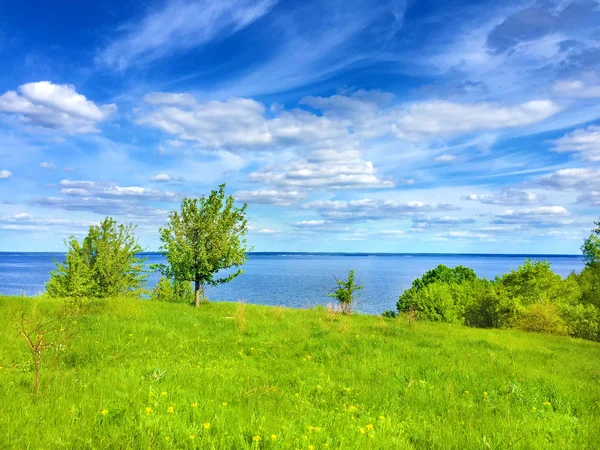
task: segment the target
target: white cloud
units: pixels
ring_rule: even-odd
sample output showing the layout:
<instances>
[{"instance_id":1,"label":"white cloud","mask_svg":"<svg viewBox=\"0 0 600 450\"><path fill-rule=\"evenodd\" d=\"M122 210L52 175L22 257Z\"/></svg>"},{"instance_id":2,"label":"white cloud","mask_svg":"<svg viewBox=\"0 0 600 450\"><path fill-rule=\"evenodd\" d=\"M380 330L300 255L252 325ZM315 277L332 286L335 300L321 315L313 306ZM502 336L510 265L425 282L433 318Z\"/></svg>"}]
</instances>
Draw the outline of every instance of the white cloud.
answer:
<instances>
[{"instance_id":1,"label":"white cloud","mask_svg":"<svg viewBox=\"0 0 600 450\"><path fill-rule=\"evenodd\" d=\"M40 165L41 168L49 170L54 170L55 168L55 167L54 163L50 162L42 162Z\"/></svg>"},{"instance_id":2,"label":"white cloud","mask_svg":"<svg viewBox=\"0 0 600 450\"><path fill-rule=\"evenodd\" d=\"M150 181L159 182L168 182L172 180L171 176L165 173L160 173L156 175L148 178Z\"/></svg>"},{"instance_id":3,"label":"white cloud","mask_svg":"<svg viewBox=\"0 0 600 450\"><path fill-rule=\"evenodd\" d=\"M600 189L600 170L588 168L568 168L566 169L561 169L553 173L539 177L535 181L540 185L559 190L575 190L588 191L594 189Z\"/></svg>"},{"instance_id":4,"label":"white cloud","mask_svg":"<svg viewBox=\"0 0 600 450\"><path fill-rule=\"evenodd\" d=\"M542 195L531 192L527 192L515 189L508 189L503 191L491 194L472 194L461 197L462 200L477 201L485 204L500 205L513 205L517 206L522 205L533 205L542 203L546 198Z\"/></svg>"},{"instance_id":5,"label":"white cloud","mask_svg":"<svg viewBox=\"0 0 600 450\"><path fill-rule=\"evenodd\" d=\"M388 238L402 238L406 237L406 234L404 230L381 230L376 233L376 234L383 237Z\"/></svg>"},{"instance_id":6,"label":"white cloud","mask_svg":"<svg viewBox=\"0 0 600 450\"><path fill-rule=\"evenodd\" d=\"M96 127L98 123L106 119L118 109L115 104L98 105L77 93L73 85L57 85L45 80L26 84L19 86L19 93L10 90L0 96L0 113L16 115L24 124L35 127L40 127L58 130L71 134L95 133L99 131Z\"/></svg>"},{"instance_id":7,"label":"white cloud","mask_svg":"<svg viewBox=\"0 0 600 450\"><path fill-rule=\"evenodd\" d=\"M451 162L455 160L456 158L456 156L454 155L448 154L444 154L435 158L435 161L440 162Z\"/></svg>"},{"instance_id":8,"label":"white cloud","mask_svg":"<svg viewBox=\"0 0 600 450\"><path fill-rule=\"evenodd\" d=\"M577 201L578 203L589 204L595 206L600 206L600 191L589 191L591 192L587 192L581 193L578 197Z\"/></svg>"},{"instance_id":9,"label":"white cloud","mask_svg":"<svg viewBox=\"0 0 600 450\"><path fill-rule=\"evenodd\" d=\"M392 130L397 137L410 140L415 140L421 137L451 135L471 132L529 125L539 122L557 113L561 108L550 100L534 100L515 106L504 106L496 104L484 103L464 104L445 101L438 101L414 104L406 108L394 111L392 115Z\"/></svg>"},{"instance_id":10,"label":"white cloud","mask_svg":"<svg viewBox=\"0 0 600 450\"><path fill-rule=\"evenodd\" d=\"M59 228L63 229L82 228L86 228L95 223L94 222L84 221L74 221L62 219L50 218L40 218L27 213L18 213L11 216L0 216L0 229L9 230L32 231L39 231Z\"/></svg>"},{"instance_id":11,"label":"white cloud","mask_svg":"<svg viewBox=\"0 0 600 450\"><path fill-rule=\"evenodd\" d=\"M0 170L0 180L5 180L11 177L12 176L12 172L9 171L4 169L5 170Z\"/></svg>"},{"instance_id":12,"label":"white cloud","mask_svg":"<svg viewBox=\"0 0 600 450\"><path fill-rule=\"evenodd\" d=\"M493 241L494 240L489 234L483 233L479 233L471 231L451 231L444 234L438 235L438 237L452 238L459 239L469 239L467 240L473 239Z\"/></svg>"},{"instance_id":13,"label":"white cloud","mask_svg":"<svg viewBox=\"0 0 600 450\"><path fill-rule=\"evenodd\" d=\"M533 228L557 228L572 225L576 223L568 217L571 215L567 209L561 206L540 206L540 207L517 209L519 210L507 210L496 216L491 222L494 225L524 225Z\"/></svg>"},{"instance_id":14,"label":"white cloud","mask_svg":"<svg viewBox=\"0 0 600 450\"><path fill-rule=\"evenodd\" d=\"M358 221L393 219L403 219L422 213L457 210L457 208L451 205L445 204L432 205L419 201L400 202L391 200L383 200L361 199L362 200L340 201L318 201L307 203L303 208L317 211L324 219L331 221L351 222Z\"/></svg>"},{"instance_id":15,"label":"white cloud","mask_svg":"<svg viewBox=\"0 0 600 450\"><path fill-rule=\"evenodd\" d=\"M600 161L600 126L590 126L586 129L578 129L572 132L568 133L560 139L554 141L554 145L553 150L559 152L569 152L578 153L583 159L591 161Z\"/></svg>"},{"instance_id":16,"label":"white cloud","mask_svg":"<svg viewBox=\"0 0 600 450\"><path fill-rule=\"evenodd\" d=\"M245 191L238 191L233 194L236 201L253 204L269 204L283 206L288 206L306 197L306 193L298 190L259 189L261 190Z\"/></svg>"},{"instance_id":17,"label":"white cloud","mask_svg":"<svg viewBox=\"0 0 600 450\"><path fill-rule=\"evenodd\" d=\"M560 95L585 98L595 98L600 97L600 84L587 84L580 80L566 80L557 82L553 87L554 92Z\"/></svg>"},{"instance_id":18,"label":"white cloud","mask_svg":"<svg viewBox=\"0 0 600 450\"><path fill-rule=\"evenodd\" d=\"M390 188L395 186L393 181L380 178L371 161L362 160L360 152L356 150L337 151L328 149L310 151L306 158L293 160L290 164L266 167L250 174L250 180L272 186L295 187L310 189L320 189L324 188L335 189L380 188Z\"/></svg>"},{"instance_id":19,"label":"white cloud","mask_svg":"<svg viewBox=\"0 0 600 450\"><path fill-rule=\"evenodd\" d=\"M129 24L125 28L126 32L118 39L106 47L97 57L98 62L122 71L137 63L145 64L175 52L199 46L215 38L232 34L243 29L270 11L275 4L276 0L223 0L218 2L206 0L193 1L171 0L161 9L150 13L138 23Z\"/></svg>"},{"instance_id":20,"label":"white cloud","mask_svg":"<svg viewBox=\"0 0 600 450\"><path fill-rule=\"evenodd\" d=\"M80 180L73 181L69 180L61 180L60 185L61 189L59 194L63 195L83 197L116 198L116 197L145 199L159 201L174 201L178 199L174 192L157 190L136 186L121 187L115 184L92 181Z\"/></svg>"}]
</instances>

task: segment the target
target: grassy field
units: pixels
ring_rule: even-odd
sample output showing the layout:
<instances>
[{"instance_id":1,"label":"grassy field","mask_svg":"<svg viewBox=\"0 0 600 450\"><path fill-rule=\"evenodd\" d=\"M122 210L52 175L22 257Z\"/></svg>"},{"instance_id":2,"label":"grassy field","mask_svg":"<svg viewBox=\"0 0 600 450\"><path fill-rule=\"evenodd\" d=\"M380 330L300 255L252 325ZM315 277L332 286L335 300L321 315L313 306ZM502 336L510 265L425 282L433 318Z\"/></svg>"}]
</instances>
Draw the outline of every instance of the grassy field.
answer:
<instances>
[{"instance_id":1,"label":"grassy field","mask_svg":"<svg viewBox=\"0 0 600 450\"><path fill-rule=\"evenodd\" d=\"M227 303L207 303L196 310L185 305L126 300L97 301L86 315L70 319L75 331L52 372L49 355L42 364L42 392L32 396L33 375L28 348L13 327L22 304L51 316L59 309L52 301L0 297L0 448L39 449L213 448L392 449L396 448L559 449L600 448L600 344L567 338L510 331L476 329L444 324L418 323L362 315L338 316L324 309L298 310Z\"/></svg>"}]
</instances>

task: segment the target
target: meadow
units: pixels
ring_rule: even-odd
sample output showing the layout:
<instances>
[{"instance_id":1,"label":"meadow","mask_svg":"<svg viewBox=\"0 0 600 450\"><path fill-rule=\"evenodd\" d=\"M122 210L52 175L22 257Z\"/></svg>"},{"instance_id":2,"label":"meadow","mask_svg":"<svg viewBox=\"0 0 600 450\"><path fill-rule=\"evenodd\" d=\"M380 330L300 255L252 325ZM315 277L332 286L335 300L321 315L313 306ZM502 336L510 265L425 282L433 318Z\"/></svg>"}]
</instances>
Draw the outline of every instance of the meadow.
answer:
<instances>
[{"instance_id":1,"label":"meadow","mask_svg":"<svg viewBox=\"0 0 600 450\"><path fill-rule=\"evenodd\" d=\"M59 300L0 297L0 449L131 449L135 448L268 449L349 449L471 448L476 449L591 449L600 448L600 345L595 342L515 330L481 329L446 323L410 322L404 316L394 319L363 315L339 315L325 308L304 310L219 302L205 303L195 310L188 305L119 298L94 301L86 313L67 317L70 334L55 363L51 352L42 358L40 391L33 395L33 371L29 349L14 327L23 308L27 315L57 316L60 306Z\"/></svg>"}]
</instances>

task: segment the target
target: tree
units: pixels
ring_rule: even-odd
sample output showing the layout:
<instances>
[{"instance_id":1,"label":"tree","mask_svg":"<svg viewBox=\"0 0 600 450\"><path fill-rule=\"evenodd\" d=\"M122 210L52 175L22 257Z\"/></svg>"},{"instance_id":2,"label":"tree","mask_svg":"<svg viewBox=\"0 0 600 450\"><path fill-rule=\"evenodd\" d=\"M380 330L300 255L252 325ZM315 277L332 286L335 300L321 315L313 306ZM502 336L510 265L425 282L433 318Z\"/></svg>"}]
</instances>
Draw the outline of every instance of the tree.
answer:
<instances>
[{"instance_id":1,"label":"tree","mask_svg":"<svg viewBox=\"0 0 600 450\"><path fill-rule=\"evenodd\" d=\"M246 203L240 208L234 206L234 197L225 195L225 184L221 184L218 190L213 190L208 197L194 198L184 198L179 211L175 211L170 214L168 224L159 230L162 244L159 250L162 255L166 257L168 264L154 265L165 277L178 281L194 282L195 306L199 306L201 297L205 299L204 292L207 285L213 286L231 281L244 271L240 269L217 278L219 271L233 267L238 268L246 262L246 254L250 249L247 245L245 237L247 232Z\"/></svg>"},{"instance_id":2,"label":"tree","mask_svg":"<svg viewBox=\"0 0 600 450\"><path fill-rule=\"evenodd\" d=\"M355 284L355 279L354 270L350 270L347 280L336 279L337 288L332 292L328 294L328 296L337 299L344 314L348 314L351 313L352 307L356 300L355 293L363 289L363 286Z\"/></svg>"},{"instance_id":3,"label":"tree","mask_svg":"<svg viewBox=\"0 0 600 450\"><path fill-rule=\"evenodd\" d=\"M448 267L440 263L437 267L428 271L419 279L415 279L411 286L417 290L422 289L430 284L437 283L444 283L449 284L453 283L458 284L467 281L475 280L477 277L476 273L471 269L460 265L453 268Z\"/></svg>"},{"instance_id":4,"label":"tree","mask_svg":"<svg viewBox=\"0 0 600 450\"><path fill-rule=\"evenodd\" d=\"M146 281L148 275L144 269L145 258L138 258L137 254L143 251L134 236L135 226L118 224L114 219L107 217L99 224L90 226L88 234L81 243L73 236L64 241L67 247L66 260L63 264L55 261L57 268L51 274L50 279L46 285L47 293L52 297L96 297L100 298L113 296L139 294Z\"/></svg>"},{"instance_id":5,"label":"tree","mask_svg":"<svg viewBox=\"0 0 600 450\"><path fill-rule=\"evenodd\" d=\"M581 248L586 266L596 266L600 267L600 220L594 223L595 227L590 235L584 242Z\"/></svg>"}]
</instances>

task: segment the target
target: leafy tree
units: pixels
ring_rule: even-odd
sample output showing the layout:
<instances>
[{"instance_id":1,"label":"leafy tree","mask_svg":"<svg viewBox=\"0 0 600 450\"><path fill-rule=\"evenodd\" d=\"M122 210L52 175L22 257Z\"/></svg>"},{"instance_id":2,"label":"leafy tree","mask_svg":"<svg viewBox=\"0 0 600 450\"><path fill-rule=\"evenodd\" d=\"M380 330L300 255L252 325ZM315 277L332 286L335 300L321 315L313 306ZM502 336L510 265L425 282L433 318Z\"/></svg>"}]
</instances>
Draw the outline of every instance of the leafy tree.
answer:
<instances>
[{"instance_id":1,"label":"leafy tree","mask_svg":"<svg viewBox=\"0 0 600 450\"><path fill-rule=\"evenodd\" d=\"M355 275L354 270L350 270L347 280L336 279L337 288L333 292L329 292L328 296L337 299L344 314L350 314L352 310L353 305L358 297L357 292L363 289L363 286L355 284Z\"/></svg>"},{"instance_id":2,"label":"leafy tree","mask_svg":"<svg viewBox=\"0 0 600 450\"><path fill-rule=\"evenodd\" d=\"M162 244L159 250L169 263L153 266L166 277L172 280L194 282L195 306L199 306L201 298L205 299L204 292L207 285L213 286L231 281L244 271L240 269L217 278L219 271L243 265L247 259L246 252L251 249L247 246L245 236L247 232L246 203L240 208L234 206L234 197L225 195L225 184L221 184L218 190L213 190L210 195L199 198L184 198L179 211L175 211L170 214L168 224L159 230Z\"/></svg>"},{"instance_id":3,"label":"leafy tree","mask_svg":"<svg viewBox=\"0 0 600 450\"><path fill-rule=\"evenodd\" d=\"M586 266L595 266L600 267L600 221L594 222L596 227L592 232L589 237L585 240L581 248L584 258Z\"/></svg>"},{"instance_id":4,"label":"leafy tree","mask_svg":"<svg viewBox=\"0 0 600 450\"><path fill-rule=\"evenodd\" d=\"M148 277L144 269L144 262L147 258L138 258L137 254L143 250L136 241L134 234L135 226L119 224L113 219L107 216L100 224L91 226L87 235L81 243L73 236L64 241L67 247L66 261L62 263L55 262L57 269L52 272L46 287L47 293L52 297L96 297L100 298L123 295L139 294Z\"/></svg>"},{"instance_id":5,"label":"leafy tree","mask_svg":"<svg viewBox=\"0 0 600 450\"><path fill-rule=\"evenodd\" d=\"M440 264L435 268L428 271L419 279L415 279L413 282L412 287L416 289L421 289L433 283L453 283L457 284L466 281L470 281L476 279L477 277L476 273L471 269L460 265L453 268L448 267L442 264Z\"/></svg>"}]
</instances>

